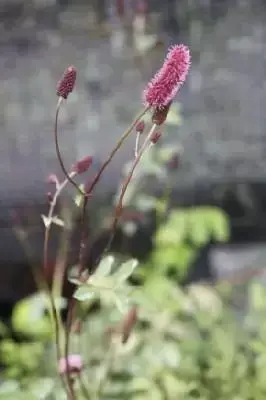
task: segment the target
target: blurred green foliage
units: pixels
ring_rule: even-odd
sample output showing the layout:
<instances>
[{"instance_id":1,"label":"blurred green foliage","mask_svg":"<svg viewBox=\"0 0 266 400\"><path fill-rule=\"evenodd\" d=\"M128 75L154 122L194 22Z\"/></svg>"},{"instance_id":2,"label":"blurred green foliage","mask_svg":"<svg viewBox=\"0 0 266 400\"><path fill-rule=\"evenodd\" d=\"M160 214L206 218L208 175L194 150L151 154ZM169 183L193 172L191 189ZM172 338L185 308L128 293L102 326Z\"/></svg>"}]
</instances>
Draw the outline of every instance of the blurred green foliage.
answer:
<instances>
[{"instance_id":1,"label":"blurred green foliage","mask_svg":"<svg viewBox=\"0 0 266 400\"><path fill-rule=\"evenodd\" d=\"M79 400L87 399L130 399L134 400L155 399L195 399L218 400L237 399L241 400L264 399L266 392L265 374L266 344L266 325L264 319L266 308L266 293L264 288L258 284L251 285L249 292L249 312L240 322L227 305L230 294L229 287L213 287L197 284L181 289L165 277L154 277L146 281L143 287L132 290L129 296L130 303L138 305L138 320L126 344L122 344L121 332L113 330L113 335L108 328L116 327L126 313L103 298L100 310L89 314L84 323L84 328L80 339L75 334L71 343L71 352L80 352L85 364L80 381L76 382ZM45 350L45 345L43 341L27 344L14 344L7 338L2 344L1 351L9 365L5 381L0 387L0 399L36 399L58 400L66 398L59 379L54 372L54 359ZM114 259L111 272L104 268L93 284L85 283L86 291L93 290L98 279L111 279L116 274L123 273L119 287L128 292L130 288L124 278L125 266L117 267ZM24 378L19 379L16 373L12 376L12 370L22 368L23 364ZM82 297L81 307L88 308L88 297ZM110 291L114 296L117 289L113 286ZM77 288L76 297L80 288L84 287L83 283ZM126 274L133 269L129 267ZM42 364L46 365L45 372Z\"/></svg>"}]
</instances>

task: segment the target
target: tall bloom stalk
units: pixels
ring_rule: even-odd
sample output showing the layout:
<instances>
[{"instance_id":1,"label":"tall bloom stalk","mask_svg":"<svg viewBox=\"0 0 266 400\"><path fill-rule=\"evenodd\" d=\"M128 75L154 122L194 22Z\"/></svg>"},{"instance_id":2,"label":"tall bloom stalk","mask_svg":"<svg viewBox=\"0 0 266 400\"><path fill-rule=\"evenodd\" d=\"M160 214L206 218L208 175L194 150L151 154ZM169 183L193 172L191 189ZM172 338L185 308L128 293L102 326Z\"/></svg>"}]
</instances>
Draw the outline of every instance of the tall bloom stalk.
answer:
<instances>
[{"instance_id":1,"label":"tall bloom stalk","mask_svg":"<svg viewBox=\"0 0 266 400\"><path fill-rule=\"evenodd\" d=\"M73 179L75 175L88 171L93 159L89 156L74 164L70 173L67 172L62 159L58 141L58 134L57 130L59 110L63 101L67 99L69 95L73 90L75 85L77 72L74 66L67 68L58 84L56 93L59 98L57 104L54 133L56 152L59 162L66 179L61 185L65 185L68 182L72 183L82 195L81 237L80 242L78 269L78 278L80 279L85 267L84 263L87 237L85 218L88 201L92 194L103 173L122 146L133 130L137 132L135 150L135 156L132 162L130 170L123 183L118 202L113 213L113 219L110 236L107 246L102 255L108 251L111 245L123 208L123 202L125 194L130 183L133 178L134 173L141 160L143 155L161 138L162 134L156 129L164 123L173 100L187 76L191 62L189 49L183 45L177 45L170 48L162 67L148 84L143 93L143 98L145 107L137 116L133 122L120 138L99 170L89 185L85 185L85 191L81 190ZM68 399L75 400L76 396L71 377L71 366L69 362L69 345L71 330L76 312L76 299L72 297L69 305L65 331L65 341L64 354L65 366L64 371L68 385L67 391ZM152 110L152 126L145 136L145 125L141 118L146 114L148 110ZM47 259L49 232L50 226L46 233L44 257L44 268L47 263ZM51 200L49 217L53 215L53 210L57 195ZM123 341L127 340L130 329L126 325ZM133 313L130 320L131 326L135 320L135 314ZM58 191L61 187L57 181L56 182Z\"/></svg>"}]
</instances>

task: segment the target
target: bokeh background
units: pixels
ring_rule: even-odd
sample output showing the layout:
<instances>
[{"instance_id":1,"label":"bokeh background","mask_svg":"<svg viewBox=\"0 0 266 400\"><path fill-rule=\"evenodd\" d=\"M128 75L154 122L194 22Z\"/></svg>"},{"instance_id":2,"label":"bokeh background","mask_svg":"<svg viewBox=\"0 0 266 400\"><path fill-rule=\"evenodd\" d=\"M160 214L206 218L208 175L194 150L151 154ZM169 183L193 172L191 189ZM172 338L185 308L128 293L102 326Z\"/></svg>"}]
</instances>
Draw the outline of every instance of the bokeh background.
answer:
<instances>
[{"instance_id":1,"label":"bokeh background","mask_svg":"<svg viewBox=\"0 0 266 400\"><path fill-rule=\"evenodd\" d=\"M212 274L223 275L233 271L252 267L262 275L265 255L265 184L266 162L265 116L266 102L265 78L266 42L266 5L264 0L151 0L145 1L83 0L0 0L0 163L0 303L6 307L31 291L27 278L27 258L15 239L11 221L15 212L27 214L27 210L46 208L47 176L53 172L59 172L53 141L53 122L57 98L55 94L56 82L68 65L73 64L79 69L77 87L60 116L60 139L65 161L69 165L86 155L94 155L95 167L102 162L121 133L125 129L141 106L141 96L145 85L161 63L170 44L183 42L191 48L193 62L188 81L181 90L177 100L183 122L178 128L173 124L167 128L166 142L181 145L184 149L176 177L174 191L178 203L184 205L214 204L226 211L230 217L231 233L230 243L220 246L210 243L202 251L191 274L191 279L205 278ZM112 163L101 184L101 194L112 191L117 184L123 164L128 160L131 141L124 152ZM36 234L41 223L38 216L28 223ZM34 233L34 249L42 249L41 237Z\"/></svg>"}]
</instances>

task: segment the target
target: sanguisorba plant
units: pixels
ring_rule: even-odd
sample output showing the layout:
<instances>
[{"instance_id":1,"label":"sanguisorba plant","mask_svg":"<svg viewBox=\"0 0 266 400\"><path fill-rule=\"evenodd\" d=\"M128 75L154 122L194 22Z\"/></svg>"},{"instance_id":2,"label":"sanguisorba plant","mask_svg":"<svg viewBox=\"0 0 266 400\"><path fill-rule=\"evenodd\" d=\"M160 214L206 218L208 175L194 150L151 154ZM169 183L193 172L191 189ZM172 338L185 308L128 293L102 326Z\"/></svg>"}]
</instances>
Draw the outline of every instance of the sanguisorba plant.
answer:
<instances>
[{"instance_id":1,"label":"sanguisorba plant","mask_svg":"<svg viewBox=\"0 0 266 400\"><path fill-rule=\"evenodd\" d=\"M73 185L82 197L81 218L81 235L76 280L77 284L93 281L94 276L87 271L84 262L87 238L87 234L85 220L87 204L93 195L94 189L108 165L132 132L137 132L134 153L134 158L122 185L117 204L114 208L110 239L103 254L108 253L122 211L124 196L143 155L162 138L162 128L174 98L185 81L190 67L191 61L190 50L183 44L171 47L161 68L147 85L143 93L143 108L120 138L101 167L92 180L85 182L82 187L76 183L75 177L86 172L94 161L90 155L77 162L69 169L65 167L58 139L58 122L60 109L75 87L77 71L73 65L67 68L57 86L57 92L58 99L56 111L54 130L54 138L57 157L64 175L64 179L61 183L55 175L50 176L49 181L54 184L55 190L53 194L49 193L50 208L47 216L43 216L45 228L44 253L44 260L43 271L45 276L48 268L49 242L50 231L53 224L64 226L64 222L55 214L55 208L58 198L67 184ZM77 321L77 297L73 296L70 301L66 322L63 326L56 304L56 297L62 293L54 293L47 288L47 293L49 297L51 314L54 322L54 331L57 354L58 371L61 377L69 400L77 400L77 395L74 377L79 377L82 366L82 356L75 354L70 354L69 349L72 330ZM55 277L63 279L67 267L60 264L55 266ZM142 117L147 113L151 113L150 124L142 124ZM129 333L129 326L125 325L122 341ZM134 315L134 320L136 314L133 308L130 315ZM79 320L79 332L83 329ZM133 262L129 268L137 264ZM97 265L92 269L97 271ZM116 277L116 271L113 276ZM102 258L98 262L102 262Z\"/></svg>"}]
</instances>

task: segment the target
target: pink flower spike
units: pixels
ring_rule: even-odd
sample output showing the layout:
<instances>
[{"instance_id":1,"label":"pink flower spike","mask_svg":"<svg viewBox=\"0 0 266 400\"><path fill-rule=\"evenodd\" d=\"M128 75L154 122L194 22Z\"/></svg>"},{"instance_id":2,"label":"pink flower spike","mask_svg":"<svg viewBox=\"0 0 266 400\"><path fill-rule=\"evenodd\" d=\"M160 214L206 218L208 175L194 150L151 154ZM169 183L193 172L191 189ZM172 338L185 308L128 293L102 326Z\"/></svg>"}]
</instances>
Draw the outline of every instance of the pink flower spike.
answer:
<instances>
[{"instance_id":1,"label":"pink flower spike","mask_svg":"<svg viewBox=\"0 0 266 400\"><path fill-rule=\"evenodd\" d=\"M145 105L154 108L166 107L174 98L182 85L186 79L191 63L191 58L189 48L182 44L180 45L176 45L170 48L162 67L155 75L144 90L143 97Z\"/></svg>"},{"instance_id":2,"label":"pink flower spike","mask_svg":"<svg viewBox=\"0 0 266 400\"><path fill-rule=\"evenodd\" d=\"M80 355L78 354L73 354L68 356L68 364L70 373L80 373L83 367L83 362ZM67 370L67 365L66 358L62 358L59 360L58 367L59 374L62 375L66 374Z\"/></svg>"},{"instance_id":3,"label":"pink flower spike","mask_svg":"<svg viewBox=\"0 0 266 400\"><path fill-rule=\"evenodd\" d=\"M93 158L90 156L86 156L88 157L85 157L81 160L75 163L72 168L72 171L76 172L77 174L81 174L86 172L90 167L93 161Z\"/></svg>"},{"instance_id":4,"label":"pink flower spike","mask_svg":"<svg viewBox=\"0 0 266 400\"><path fill-rule=\"evenodd\" d=\"M67 99L68 95L73 91L75 84L76 80L77 72L76 68L73 66L69 66L65 71L60 81L58 82L57 87L57 96Z\"/></svg>"}]
</instances>

